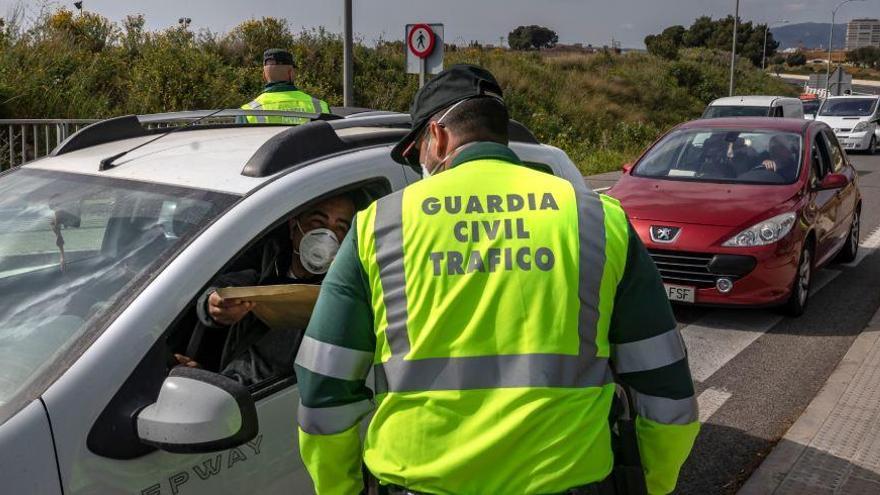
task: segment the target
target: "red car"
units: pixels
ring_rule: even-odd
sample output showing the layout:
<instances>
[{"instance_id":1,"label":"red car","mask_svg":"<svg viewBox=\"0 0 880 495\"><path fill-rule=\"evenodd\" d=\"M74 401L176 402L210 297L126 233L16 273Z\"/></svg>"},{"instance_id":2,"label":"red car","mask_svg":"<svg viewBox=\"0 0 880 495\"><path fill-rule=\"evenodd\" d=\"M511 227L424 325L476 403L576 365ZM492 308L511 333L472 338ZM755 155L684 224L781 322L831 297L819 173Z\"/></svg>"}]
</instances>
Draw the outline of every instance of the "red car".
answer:
<instances>
[{"instance_id":1,"label":"red car","mask_svg":"<svg viewBox=\"0 0 880 495\"><path fill-rule=\"evenodd\" d=\"M652 145L634 164L625 164L622 179L607 193L620 200L659 269L671 301L709 305L782 306L789 315L800 315L806 306L814 271L834 260L846 262L857 258L861 201L856 172L831 129L821 122L798 119L764 118L729 118L693 121L677 126Z\"/></svg>"}]
</instances>

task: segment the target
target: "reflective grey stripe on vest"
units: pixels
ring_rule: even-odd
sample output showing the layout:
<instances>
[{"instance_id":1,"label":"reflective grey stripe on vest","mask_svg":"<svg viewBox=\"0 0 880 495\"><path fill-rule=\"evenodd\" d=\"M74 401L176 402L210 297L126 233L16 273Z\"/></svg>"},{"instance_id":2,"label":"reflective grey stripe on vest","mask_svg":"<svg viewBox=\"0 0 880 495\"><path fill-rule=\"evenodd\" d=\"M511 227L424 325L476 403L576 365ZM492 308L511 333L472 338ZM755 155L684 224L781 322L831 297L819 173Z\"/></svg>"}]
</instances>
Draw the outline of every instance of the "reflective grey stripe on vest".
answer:
<instances>
[{"instance_id":1,"label":"reflective grey stripe on vest","mask_svg":"<svg viewBox=\"0 0 880 495\"><path fill-rule=\"evenodd\" d=\"M683 340L677 328L658 335L638 341L613 345L612 350L612 359L615 370L619 373L627 373L645 371L659 368L673 364L685 358L686 352Z\"/></svg>"},{"instance_id":2,"label":"reflective grey stripe on vest","mask_svg":"<svg viewBox=\"0 0 880 495\"><path fill-rule=\"evenodd\" d=\"M375 393L487 389L529 387L578 388L602 386L614 382L607 360L599 358L584 358L580 356L555 354L524 354L511 355L444 358L434 358L406 361L393 357L388 362L374 366L376 381Z\"/></svg>"},{"instance_id":3,"label":"reflective grey stripe on vest","mask_svg":"<svg viewBox=\"0 0 880 495\"><path fill-rule=\"evenodd\" d=\"M579 235L579 289L580 310L578 328L580 343L578 355L550 354L537 354L439 358L408 360L404 359L410 351L402 229L402 193L396 193L377 201L374 231L376 255L387 320L386 335L392 355L389 361L375 366L377 393L391 392L526 387L587 387L600 386L613 382L607 360L596 358L596 342L600 288L605 262L605 242L604 211L601 200L595 193L576 191Z\"/></svg>"},{"instance_id":4,"label":"reflective grey stripe on vest","mask_svg":"<svg viewBox=\"0 0 880 495\"><path fill-rule=\"evenodd\" d=\"M402 207L403 195L401 191L378 201L376 209L375 232L376 256L383 293L387 324L386 334L393 356L403 357L409 353L410 347L407 330L407 321L408 317L404 263L402 224Z\"/></svg>"},{"instance_id":5,"label":"reflective grey stripe on vest","mask_svg":"<svg viewBox=\"0 0 880 495\"><path fill-rule=\"evenodd\" d=\"M580 302L579 319L580 355L586 357L596 356L596 343L599 312L600 290L605 264L606 235L604 221L604 210L600 196L593 192L583 192L575 190L578 212L579 258L578 297Z\"/></svg>"},{"instance_id":6,"label":"reflective grey stripe on vest","mask_svg":"<svg viewBox=\"0 0 880 495\"><path fill-rule=\"evenodd\" d=\"M247 104L252 110L258 110L262 109L262 104L256 100L254 100ZM247 116L253 118L259 123L266 123L266 116Z\"/></svg>"},{"instance_id":7,"label":"reflective grey stripe on vest","mask_svg":"<svg viewBox=\"0 0 880 495\"><path fill-rule=\"evenodd\" d=\"M355 425L367 414L373 409L373 403L369 400L363 400L354 403L338 406L319 408L309 408L300 403L297 418L300 428L308 434L319 435L330 435L346 431Z\"/></svg>"},{"instance_id":8,"label":"reflective grey stripe on vest","mask_svg":"<svg viewBox=\"0 0 880 495\"><path fill-rule=\"evenodd\" d=\"M368 375L373 359L373 353L351 349L319 341L309 336L304 336L296 358L295 364L315 373L325 376L345 380L362 380Z\"/></svg>"},{"instance_id":9,"label":"reflective grey stripe on vest","mask_svg":"<svg viewBox=\"0 0 880 495\"><path fill-rule=\"evenodd\" d=\"M323 112L321 102L318 98L312 97L312 104L316 114L322 114Z\"/></svg>"},{"instance_id":10,"label":"reflective grey stripe on vest","mask_svg":"<svg viewBox=\"0 0 880 495\"><path fill-rule=\"evenodd\" d=\"M672 399L642 394L632 389L633 398L635 402L637 412L640 416L658 423L682 425L692 423L698 420L698 407L696 399L694 396L682 399Z\"/></svg>"}]
</instances>

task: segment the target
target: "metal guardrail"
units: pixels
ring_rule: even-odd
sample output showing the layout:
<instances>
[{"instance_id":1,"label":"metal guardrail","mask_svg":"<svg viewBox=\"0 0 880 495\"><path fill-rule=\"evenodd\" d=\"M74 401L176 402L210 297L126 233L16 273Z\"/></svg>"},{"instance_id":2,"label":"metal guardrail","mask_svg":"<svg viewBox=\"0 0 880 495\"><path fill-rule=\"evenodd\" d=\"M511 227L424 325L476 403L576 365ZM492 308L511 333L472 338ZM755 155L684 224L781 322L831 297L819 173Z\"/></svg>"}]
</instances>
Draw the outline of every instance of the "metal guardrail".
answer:
<instances>
[{"instance_id":1,"label":"metal guardrail","mask_svg":"<svg viewBox=\"0 0 880 495\"><path fill-rule=\"evenodd\" d=\"M17 166L47 155L58 145L71 135L87 125L99 121L96 119L0 119L0 171Z\"/></svg>"}]
</instances>

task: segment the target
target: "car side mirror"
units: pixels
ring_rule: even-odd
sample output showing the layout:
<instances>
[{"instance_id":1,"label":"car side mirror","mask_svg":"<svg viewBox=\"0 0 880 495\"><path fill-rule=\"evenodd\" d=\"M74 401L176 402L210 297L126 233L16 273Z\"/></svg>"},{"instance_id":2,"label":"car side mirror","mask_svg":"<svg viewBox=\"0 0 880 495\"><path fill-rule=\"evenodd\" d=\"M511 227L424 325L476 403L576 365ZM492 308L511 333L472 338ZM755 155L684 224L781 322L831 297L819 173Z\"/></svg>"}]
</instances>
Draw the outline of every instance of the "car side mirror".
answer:
<instances>
[{"instance_id":1,"label":"car side mirror","mask_svg":"<svg viewBox=\"0 0 880 495\"><path fill-rule=\"evenodd\" d=\"M200 369L179 366L173 369L162 385L156 402L142 409L137 415L136 422L138 436L141 441L172 453L203 453L229 449L243 444L255 438L259 430L258 419L255 404L246 387L227 377Z\"/></svg>"},{"instance_id":2,"label":"car side mirror","mask_svg":"<svg viewBox=\"0 0 880 495\"><path fill-rule=\"evenodd\" d=\"M845 175L837 173L832 173L827 175L821 180L819 184L818 189L822 190L841 189L849 184L849 179Z\"/></svg>"},{"instance_id":3,"label":"car side mirror","mask_svg":"<svg viewBox=\"0 0 880 495\"><path fill-rule=\"evenodd\" d=\"M634 163L630 162L623 164L622 167L623 174L628 175L631 173L634 167Z\"/></svg>"}]
</instances>

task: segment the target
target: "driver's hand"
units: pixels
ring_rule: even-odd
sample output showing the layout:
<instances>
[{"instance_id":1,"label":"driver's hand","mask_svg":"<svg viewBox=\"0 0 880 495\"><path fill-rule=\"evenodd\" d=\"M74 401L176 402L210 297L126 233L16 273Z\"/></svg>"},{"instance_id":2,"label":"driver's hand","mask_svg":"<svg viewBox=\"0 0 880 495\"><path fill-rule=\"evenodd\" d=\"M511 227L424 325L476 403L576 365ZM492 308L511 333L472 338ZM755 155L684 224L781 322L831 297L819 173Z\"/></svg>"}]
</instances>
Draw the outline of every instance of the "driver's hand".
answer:
<instances>
[{"instance_id":1,"label":"driver's hand","mask_svg":"<svg viewBox=\"0 0 880 495\"><path fill-rule=\"evenodd\" d=\"M222 299L216 292L212 292L208 299L208 313L214 321L221 325L228 326L234 325L247 315L257 304L253 302L244 301L240 299Z\"/></svg>"},{"instance_id":2,"label":"driver's hand","mask_svg":"<svg viewBox=\"0 0 880 495\"><path fill-rule=\"evenodd\" d=\"M773 171L773 172L777 171L777 165L775 161L767 159L769 160L763 160L762 165L766 170Z\"/></svg>"},{"instance_id":3,"label":"driver's hand","mask_svg":"<svg viewBox=\"0 0 880 495\"><path fill-rule=\"evenodd\" d=\"M200 364L195 361L191 358L187 356L180 354L175 353L174 356L178 363L183 366L187 367L196 368L201 368Z\"/></svg>"}]
</instances>

